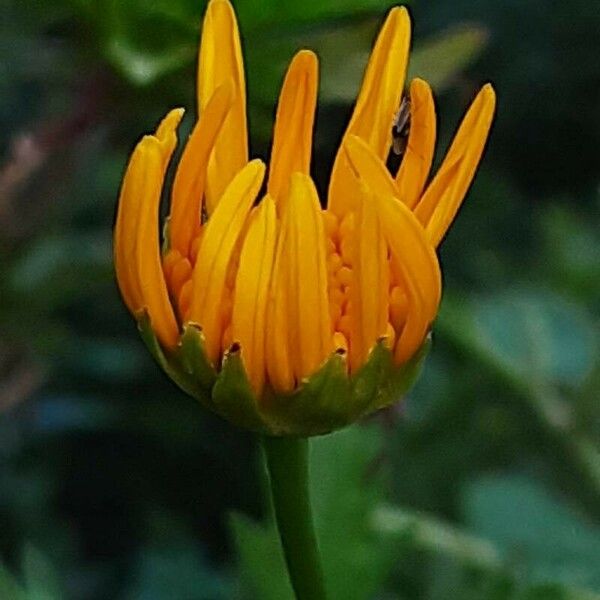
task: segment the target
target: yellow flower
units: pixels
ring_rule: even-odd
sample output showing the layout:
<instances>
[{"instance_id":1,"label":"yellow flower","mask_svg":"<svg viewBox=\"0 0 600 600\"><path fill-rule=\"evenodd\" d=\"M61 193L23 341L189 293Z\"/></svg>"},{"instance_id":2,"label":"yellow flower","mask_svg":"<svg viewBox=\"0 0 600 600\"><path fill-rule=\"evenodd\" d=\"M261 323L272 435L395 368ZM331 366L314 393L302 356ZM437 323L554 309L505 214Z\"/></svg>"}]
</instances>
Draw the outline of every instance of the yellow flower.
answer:
<instances>
[{"instance_id":1,"label":"yellow flower","mask_svg":"<svg viewBox=\"0 0 600 600\"><path fill-rule=\"evenodd\" d=\"M264 192L265 163L248 157L245 75L235 13L227 0L210 0L204 21L198 67L198 120L186 144L173 178L169 215L161 251L158 222L160 201L166 169L177 143L176 130L184 111L176 108L165 117L154 135L145 136L134 149L123 181L114 236L115 265L121 293L155 356L173 379L215 411L244 426L272 433L308 434L325 432L395 400L417 367L441 298L440 268L435 250L451 223L472 180L488 134L495 107L495 94L490 84L483 87L471 105L439 169L428 184L436 135L435 107L430 86L418 78L409 85L411 125L399 172L391 174L385 165L392 141L392 124L402 98L410 41L410 19L404 7L391 9L372 52L352 116L332 168L326 210L322 208L310 171L312 135L317 95L318 64L316 54L303 49L293 58L283 84L275 119L272 153Z\"/></svg>"}]
</instances>

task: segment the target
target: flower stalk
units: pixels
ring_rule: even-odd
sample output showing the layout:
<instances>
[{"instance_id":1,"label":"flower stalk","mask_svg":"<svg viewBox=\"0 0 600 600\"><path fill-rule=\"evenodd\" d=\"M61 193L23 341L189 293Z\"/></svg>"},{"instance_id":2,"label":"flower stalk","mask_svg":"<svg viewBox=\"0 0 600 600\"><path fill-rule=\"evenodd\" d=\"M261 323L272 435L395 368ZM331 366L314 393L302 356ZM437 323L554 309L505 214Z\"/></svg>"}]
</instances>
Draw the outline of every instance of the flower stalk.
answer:
<instances>
[{"instance_id":1,"label":"flower stalk","mask_svg":"<svg viewBox=\"0 0 600 600\"><path fill-rule=\"evenodd\" d=\"M313 522L309 488L309 442L307 438L295 437L279 437L263 436L263 444L276 520L291 583L297 600L325 600L326 596L318 544Z\"/></svg>"}]
</instances>

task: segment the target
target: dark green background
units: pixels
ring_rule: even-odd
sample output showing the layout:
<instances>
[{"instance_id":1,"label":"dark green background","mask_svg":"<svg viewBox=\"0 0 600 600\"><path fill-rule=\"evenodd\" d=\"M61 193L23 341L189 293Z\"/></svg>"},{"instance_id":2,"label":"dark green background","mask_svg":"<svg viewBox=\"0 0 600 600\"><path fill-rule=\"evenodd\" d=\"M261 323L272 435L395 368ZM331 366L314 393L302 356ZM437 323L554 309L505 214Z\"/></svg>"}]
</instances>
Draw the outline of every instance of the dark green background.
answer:
<instances>
[{"instance_id":1,"label":"dark green background","mask_svg":"<svg viewBox=\"0 0 600 600\"><path fill-rule=\"evenodd\" d=\"M597 2L422 0L409 6L414 22L412 73L430 79L438 96L442 152L477 87L492 80L498 92L498 114L485 158L469 197L441 250L445 282L444 300L425 374L403 404L362 424L314 442L315 502L331 598L343 600L548 599L600 599L600 363L598 343L600 304L599 186L600 106L600 13ZM118 295L111 266L111 230L120 178L133 143L175 105L189 108L183 129L189 131L193 116L196 45L204 4L191 0L14 0L3 0L0 9L0 499L0 599L290 599L265 499L256 441L206 413L165 379L148 356ZM285 66L298 47L313 47L320 54L322 82L312 171L322 191L373 37L390 3L373 0L238 1L237 5L246 55L253 154L267 157L274 104Z\"/></svg>"}]
</instances>

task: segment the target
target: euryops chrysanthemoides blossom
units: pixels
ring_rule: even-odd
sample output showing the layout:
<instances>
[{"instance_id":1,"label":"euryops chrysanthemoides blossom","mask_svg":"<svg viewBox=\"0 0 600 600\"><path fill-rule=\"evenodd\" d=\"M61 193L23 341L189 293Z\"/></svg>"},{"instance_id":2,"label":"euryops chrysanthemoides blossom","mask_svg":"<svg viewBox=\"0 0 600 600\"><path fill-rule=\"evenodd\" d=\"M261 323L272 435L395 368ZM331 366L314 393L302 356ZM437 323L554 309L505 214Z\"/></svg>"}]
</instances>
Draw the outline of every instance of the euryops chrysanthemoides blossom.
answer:
<instances>
[{"instance_id":1,"label":"euryops chrysanthemoides blossom","mask_svg":"<svg viewBox=\"0 0 600 600\"><path fill-rule=\"evenodd\" d=\"M441 276L436 250L459 209L482 154L495 109L495 94L490 84L482 87L468 110L438 170L430 177L436 134L435 104L429 84L418 78L409 83L410 129L400 167L394 174L385 166L392 142L392 126L403 96L410 41L410 18L404 7L392 8L376 40L351 117L332 167L326 203L320 199L310 175L312 137L318 86L317 55L305 49L294 55L283 83L276 114L270 164L248 157L245 74L235 13L227 0L210 0L204 21L199 56L197 91L199 117L175 169L163 241L159 234L159 205L183 110L171 110L153 134L143 137L132 154L122 185L114 237L114 253L119 286L125 303L138 322L142 335L160 364L179 385L211 409L239 425L270 434L310 435L330 431L399 399L417 373L441 297Z\"/></svg>"}]
</instances>

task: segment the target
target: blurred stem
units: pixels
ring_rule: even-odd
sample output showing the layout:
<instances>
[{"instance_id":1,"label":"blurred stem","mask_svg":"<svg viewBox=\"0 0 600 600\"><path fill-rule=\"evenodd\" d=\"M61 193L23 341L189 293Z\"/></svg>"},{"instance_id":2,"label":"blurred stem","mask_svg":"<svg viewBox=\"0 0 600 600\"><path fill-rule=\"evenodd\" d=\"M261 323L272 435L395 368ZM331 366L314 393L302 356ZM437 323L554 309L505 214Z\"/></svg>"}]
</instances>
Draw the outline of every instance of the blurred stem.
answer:
<instances>
[{"instance_id":1,"label":"blurred stem","mask_svg":"<svg viewBox=\"0 0 600 600\"><path fill-rule=\"evenodd\" d=\"M309 491L309 443L307 438L283 437L263 437L263 443L272 497L278 529L283 548L289 575L297 600L325 600L326 596L319 552L313 521Z\"/></svg>"}]
</instances>

